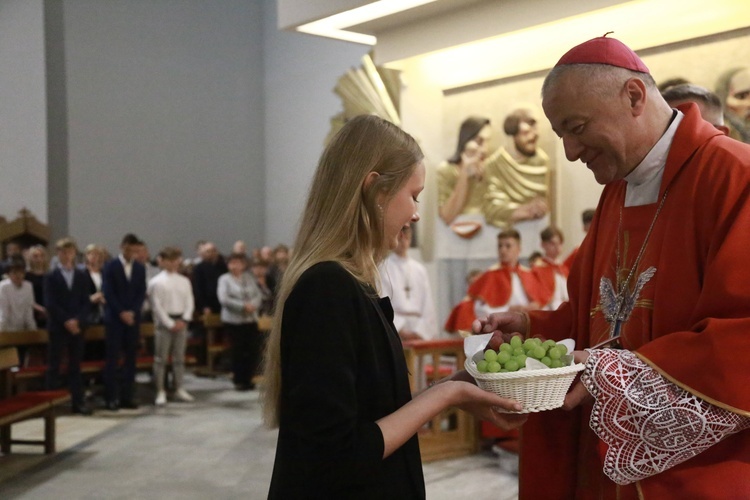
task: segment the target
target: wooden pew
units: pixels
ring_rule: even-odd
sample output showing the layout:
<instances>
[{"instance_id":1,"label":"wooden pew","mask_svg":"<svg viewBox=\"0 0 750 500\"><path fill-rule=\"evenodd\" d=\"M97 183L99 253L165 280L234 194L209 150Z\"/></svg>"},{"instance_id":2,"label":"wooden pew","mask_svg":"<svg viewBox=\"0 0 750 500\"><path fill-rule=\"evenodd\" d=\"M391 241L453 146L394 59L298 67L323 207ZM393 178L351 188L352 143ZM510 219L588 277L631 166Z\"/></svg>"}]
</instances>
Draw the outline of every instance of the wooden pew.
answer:
<instances>
[{"instance_id":1,"label":"wooden pew","mask_svg":"<svg viewBox=\"0 0 750 500\"><path fill-rule=\"evenodd\" d=\"M48 340L48 332L44 330L30 330L32 331L0 332L0 347L30 347L39 349L42 353L42 361L15 368L10 376L17 392L24 392L28 388L30 381L43 379L47 370L46 361L46 352ZM153 368L153 339L155 331L153 323L141 323L140 332L144 345L136 358L136 370L150 372ZM104 342L106 333L104 325L90 325L83 332L85 342ZM81 371L83 375L97 374L103 371L105 363L104 359L82 361L81 366ZM186 365L193 365L197 363L195 356L186 356ZM67 367L63 364L61 368L61 373L65 373Z\"/></svg>"},{"instance_id":2,"label":"wooden pew","mask_svg":"<svg viewBox=\"0 0 750 500\"><path fill-rule=\"evenodd\" d=\"M12 444L42 445L46 454L54 453L56 446L56 407L69 402L70 398L67 390L53 391L29 392L21 394L14 394L10 374L10 370L19 364L17 348L0 348L0 450L4 454L10 453ZM12 435L12 424L34 418L44 418L44 438L39 440L13 440Z\"/></svg>"},{"instance_id":3,"label":"wooden pew","mask_svg":"<svg viewBox=\"0 0 750 500\"><path fill-rule=\"evenodd\" d=\"M200 320L205 330L205 340L204 344L206 365L204 374L211 376L216 375L217 371L215 365L217 357L229 348L228 342L226 338L219 340L219 331L222 325L220 314L212 313L201 316Z\"/></svg>"},{"instance_id":4,"label":"wooden pew","mask_svg":"<svg viewBox=\"0 0 750 500\"><path fill-rule=\"evenodd\" d=\"M479 445L477 421L473 416L457 409L449 409L434 417L432 421L420 430L419 437L422 460L426 462L448 458L463 456L475 453ZM410 382L413 393L419 392L432 382L449 375L454 372L463 369L465 358L462 338L456 339L423 340L403 341L404 351L410 375Z\"/></svg>"},{"instance_id":5,"label":"wooden pew","mask_svg":"<svg viewBox=\"0 0 750 500\"><path fill-rule=\"evenodd\" d=\"M140 336L143 344L136 358L136 370L143 371L151 370L153 365L153 360L152 341L155 331L153 323L144 323L140 323ZM104 325L89 325L84 332L85 342L104 342L106 337L106 330ZM82 372L84 364L90 363L98 366L98 372L104 369L104 359L100 360L85 362L82 365ZM148 347L150 343L151 347Z\"/></svg>"},{"instance_id":6,"label":"wooden pew","mask_svg":"<svg viewBox=\"0 0 750 500\"><path fill-rule=\"evenodd\" d=\"M30 381L43 378L46 370L46 354L48 339L48 332L45 330L26 330L28 331L0 332L0 348L11 347L27 349L27 359L23 366L15 366L12 372L9 376L15 389L19 392L24 392L27 388Z\"/></svg>"},{"instance_id":7,"label":"wooden pew","mask_svg":"<svg viewBox=\"0 0 750 500\"><path fill-rule=\"evenodd\" d=\"M216 358L230 348L227 337L221 337L219 333L223 325L219 314L212 313L210 314L201 316L196 320L201 323L205 330L205 337L204 344L206 365L204 370L198 370L202 375L213 376L219 373L216 367ZM267 335L271 329L273 318L268 315L261 315L258 321L258 328L261 335ZM260 382L261 376L256 376L253 380L254 384Z\"/></svg>"}]
</instances>

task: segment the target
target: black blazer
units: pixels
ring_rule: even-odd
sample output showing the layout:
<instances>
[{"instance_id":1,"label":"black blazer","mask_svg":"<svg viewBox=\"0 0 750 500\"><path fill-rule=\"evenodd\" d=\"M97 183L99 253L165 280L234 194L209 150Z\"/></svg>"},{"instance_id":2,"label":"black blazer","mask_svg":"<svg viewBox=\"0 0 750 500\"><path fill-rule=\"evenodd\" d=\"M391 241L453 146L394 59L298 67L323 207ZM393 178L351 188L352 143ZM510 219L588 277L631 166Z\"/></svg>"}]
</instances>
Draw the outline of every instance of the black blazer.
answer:
<instances>
[{"instance_id":1,"label":"black blazer","mask_svg":"<svg viewBox=\"0 0 750 500\"><path fill-rule=\"evenodd\" d=\"M72 287L69 289L62 272L58 267L44 276L44 303L48 313L47 329L51 332L58 332L67 331L63 325L67 320L77 318L81 329L85 328L90 309L88 275L79 269L74 268Z\"/></svg>"},{"instance_id":2,"label":"black blazer","mask_svg":"<svg viewBox=\"0 0 750 500\"><path fill-rule=\"evenodd\" d=\"M222 256L219 256L217 262L202 261L194 267L192 275L192 281L195 305L195 310L202 314L204 308L208 307L215 313L219 313L222 307L219 301L217 293L218 283L219 277L228 272L228 267Z\"/></svg>"},{"instance_id":3,"label":"black blazer","mask_svg":"<svg viewBox=\"0 0 750 500\"><path fill-rule=\"evenodd\" d=\"M282 375L279 436L269 498L276 499L318 498L325 499L354 498L402 499L425 498L425 492L419 447L416 435L383 461L383 437L376 421L406 404L411 396L402 344L392 323L393 313L388 298L379 299L373 290L362 285L337 263L325 262L313 266L301 276L285 303L282 321L281 355Z\"/></svg>"},{"instance_id":4,"label":"black blazer","mask_svg":"<svg viewBox=\"0 0 750 500\"><path fill-rule=\"evenodd\" d=\"M102 290L106 301L104 317L105 322L111 322L120 321L119 316L122 311L131 311L135 313L136 322L140 320L140 315L146 292L146 278L145 267L139 262L133 260L130 281L126 276L121 260L117 257L107 262L102 271Z\"/></svg>"}]
</instances>

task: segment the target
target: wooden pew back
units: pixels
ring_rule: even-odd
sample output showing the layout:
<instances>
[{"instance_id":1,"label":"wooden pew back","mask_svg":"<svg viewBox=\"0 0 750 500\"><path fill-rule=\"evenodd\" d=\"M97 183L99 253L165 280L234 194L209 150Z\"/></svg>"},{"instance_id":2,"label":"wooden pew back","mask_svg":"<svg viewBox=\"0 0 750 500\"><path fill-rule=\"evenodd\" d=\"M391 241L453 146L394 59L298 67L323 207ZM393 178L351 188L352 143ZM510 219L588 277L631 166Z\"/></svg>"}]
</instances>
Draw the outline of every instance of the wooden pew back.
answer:
<instances>
[{"instance_id":1,"label":"wooden pew back","mask_svg":"<svg viewBox=\"0 0 750 500\"><path fill-rule=\"evenodd\" d=\"M21 346L33 346L46 345L48 342L48 332L45 330L24 330L26 331L0 332L0 347Z\"/></svg>"},{"instance_id":2,"label":"wooden pew back","mask_svg":"<svg viewBox=\"0 0 750 500\"><path fill-rule=\"evenodd\" d=\"M19 361L18 354L16 349L12 347L7 347L0 349L0 370L6 370L19 365Z\"/></svg>"}]
</instances>

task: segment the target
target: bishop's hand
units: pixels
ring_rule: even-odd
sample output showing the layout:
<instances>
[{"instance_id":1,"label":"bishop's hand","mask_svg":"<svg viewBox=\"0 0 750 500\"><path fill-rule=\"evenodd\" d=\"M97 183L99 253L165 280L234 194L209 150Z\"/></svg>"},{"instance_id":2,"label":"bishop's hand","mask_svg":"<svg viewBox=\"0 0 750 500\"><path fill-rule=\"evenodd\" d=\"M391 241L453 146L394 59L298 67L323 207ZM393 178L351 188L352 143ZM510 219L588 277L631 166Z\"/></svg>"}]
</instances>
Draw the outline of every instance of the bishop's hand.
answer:
<instances>
[{"instance_id":1,"label":"bishop's hand","mask_svg":"<svg viewBox=\"0 0 750 500\"><path fill-rule=\"evenodd\" d=\"M488 348L497 349L501 343L510 342L510 338L515 335L519 335L525 338L528 328L528 318L526 314L522 312L512 311L514 312L502 312L490 314L489 317L476 319L472 325L473 333L478 334L494 333L487 345Z\"/></svg>"},{"instance_id":2,"label":"bishop's hand","mask_svg":"<svg viewBox=\"0 0 750 500\"><path fill-rule=\"evenodd\" d=\"M594 399L582 383L579 378L574 385L572 390L569 391L564 400L562 409L570 410L580 405L592 403ZM574 357L576 363L581 363L585 364L589 357L589 353L585 351L573 351L572 354Z\"/></svg>"}]
</instances>

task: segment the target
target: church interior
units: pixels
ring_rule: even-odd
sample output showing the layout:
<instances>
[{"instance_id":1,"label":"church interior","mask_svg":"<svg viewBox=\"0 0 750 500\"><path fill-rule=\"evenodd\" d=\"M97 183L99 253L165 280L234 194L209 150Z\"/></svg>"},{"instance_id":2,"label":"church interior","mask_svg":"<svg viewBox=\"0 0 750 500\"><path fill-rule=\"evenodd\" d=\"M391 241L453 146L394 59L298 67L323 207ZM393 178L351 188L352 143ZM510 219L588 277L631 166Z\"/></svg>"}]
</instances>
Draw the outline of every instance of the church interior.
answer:
<instances>
[{"instance_id":1,"label":"church interior","mask_svg":"<svg viewBox=\"0 0 750 500\"><path fill-rule=\"evenodd\" d=\"M559 229L559 259L572 254L586 235L581 215L596 206L603 189L581 161L571 161L542 111L541 84L565 48L608 33L626 43L645 61L658 84L677 77L719 93L717 82L728 70L750 67L750 3L740 0L535 0L326 0L311 2L304 0L0 0L0 187L0 259L5 262L11 244L44 246L52 258L57 240L72 236L81 252L94 243L117 258L122 235L135 232L151 251L151 262L163 247L179 247L186 262L201 258L200 245L210 241L226 258L241 240L251 250L292 247L316 163L330 136L356 114L378 114L413 135L424 153L427 176L419 207L420 215L403 255L419 262L431 287L422 290L435 316L430 334L402 338L415 392L464 364L463 338L443 326L465 294L464 273L450 276L444 263L456 258L446 243L459 229L444 223L439 169L455 152L459 129L468 117L484 117L490 126L486 154L520 147L503 123L520 108L532 114L539 163L520 165L519 185L540 182L534 197L544 198L542 213L520 220L520 263L532 267L532 253L544 251L539 232L547 226ZM185 387L195 400L154 405L153 356L139 365L136 377L138 408L101 409L99 367L83 373L94 415L72 415L69 397L20 416L1 407L0 499L93 498L267 498L277 434L263 425L261 407L262 376L254 377L251 391L232 386L226 339L221 334L217 311L199 318L200 339L187 345ZM435 418L420 435L427 499L518 499L517 435L498 433L456 410ZM31 362L47 343L46 332L27 338L0 331L0 394L5 398L41 387L43 370L21 378L25 361L16 357L18 346ZM497 263L496 234L512 225L503 223L483 229L491 238L486 253L466 254L474 267ZM153 348L153 329L143 323L141 352ZM85 334L92 342L104 338L101 327ZM407 277L403 290L414 291Z\"/></svg>"}]
</instances>

